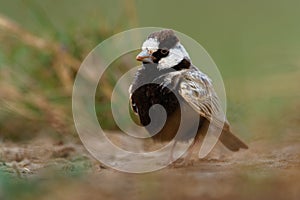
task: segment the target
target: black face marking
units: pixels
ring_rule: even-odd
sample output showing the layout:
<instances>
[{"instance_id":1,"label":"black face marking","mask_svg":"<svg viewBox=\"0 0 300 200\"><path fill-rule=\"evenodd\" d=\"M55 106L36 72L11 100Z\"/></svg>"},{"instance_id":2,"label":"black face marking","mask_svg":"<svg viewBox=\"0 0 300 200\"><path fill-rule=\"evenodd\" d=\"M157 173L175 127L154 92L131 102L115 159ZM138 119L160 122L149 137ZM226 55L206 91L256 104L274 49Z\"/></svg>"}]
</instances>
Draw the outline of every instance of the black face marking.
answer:
<instances>
[{"instance_id":1,"label":"black face marking","mask_svg":"<svg viewBox=\"0 0 300 200\"><path fill-rule=\"evenodd\" d=\"M169 51L168 49L160 49L160 53L163 55L168 55Z\"/></svg>"},{"instance_id":2,"label":"black face marking","mask_svg":"<svg viewBox=\"0 0 300 200\"><path fill-rule=\"evenodd\" d=\"M152 54L153 60L154 63L158 63L160 60L160 59L165 57L169 55L169 50L167 49L158 49L157 51Z\"/></svg>"},{"instance_id":3,"label":"black face marking","mask_svg":"<svg viewBox=\"0 0 300 200\"><path fill-rule=\"evenodd\" d=\"M177 71L184 69L186 69L190 68L191 63L190 62L188 59L184 58L182 61L173 67L171 67Z\"/></svg>"}]
</instances>

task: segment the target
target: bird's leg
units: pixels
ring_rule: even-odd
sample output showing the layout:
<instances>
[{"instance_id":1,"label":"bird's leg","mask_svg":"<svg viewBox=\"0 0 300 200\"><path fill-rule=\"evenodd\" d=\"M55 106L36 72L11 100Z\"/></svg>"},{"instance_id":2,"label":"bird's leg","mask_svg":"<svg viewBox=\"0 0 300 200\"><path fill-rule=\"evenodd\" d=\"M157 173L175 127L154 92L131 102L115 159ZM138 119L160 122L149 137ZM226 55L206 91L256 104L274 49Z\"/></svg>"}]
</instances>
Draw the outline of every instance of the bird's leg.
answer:
<instances>
[{"instance_id":1,"label":"bird's leg","mask_svg":"<svg viewBox=\"0 0 300 200\"><path fill-rule=\"evenodd\" d=\"M169 163L173 163L174 161L173 152L174 154L174 149L176 145L177 141L174 141L173 145L172 145L169 159Z\"/></svg>"},{"instance_id":2,"label":"bird's leg","mask_svg":"<svg viewBox=\"0 0 300 200\"><path fill-rule=\"evenodd\" d=\"M187 154L184 158L183 164L185 164L190 161L191 161L191 157L195 149L200 143L201 139L200 141L200 138L198 134L194 139L192 145L188 148L187 153Z\"/></svg>"},{"instance_id":3,"label":"bird's leg","mask_svg":"<svg viewBox=\"0 0 300 200\"><path fill-rule=\"evenodd\" d=\"M179 165L184 166L191 165L193 164L193 160L192 162L191 157L196 147L199 146L200 142L201 142L200 138L200 134L197 134L194 139L192 143L187 150L187 155L183 158L182 162L179 163Z\"/></svg>"}]
</instances>

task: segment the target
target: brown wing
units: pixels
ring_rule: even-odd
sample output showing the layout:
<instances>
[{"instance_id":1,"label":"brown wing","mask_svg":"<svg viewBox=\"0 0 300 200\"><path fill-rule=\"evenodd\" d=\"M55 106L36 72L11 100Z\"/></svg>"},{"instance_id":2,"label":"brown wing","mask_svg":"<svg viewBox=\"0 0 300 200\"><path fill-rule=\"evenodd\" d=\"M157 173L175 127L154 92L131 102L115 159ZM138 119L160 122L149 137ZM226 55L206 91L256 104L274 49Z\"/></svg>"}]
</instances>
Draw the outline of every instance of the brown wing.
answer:
<instances>
[{"instance_id":1,"label":"brown wing","mask_svg":"<svg viewBox=\"0 0 300 200\"><path fill-rule=\"evenodd\" d=\"M196 69L192 69L191 71L188 71L182 74L183 75L180 83L179 84L179 93L189 105L199 113L199 114L207 119L214 125L222 130L219 140L229 149L233 151L237 151L241 148L247 149L249 147L231 132L229 123L227 121L224 113L220 105L219 100L215 92L210 79L207 76Z\"/></svg>"},{"instance_id":2,"label":"brown wing","mask_svg":"<svg viewBox=\"0 0 300 200\"><path fill-rule=\"evenodd\" d=\"M209 120L212 123L219 128L229 128L226 118L219 103L219 99L216 94L213 87L210 79L204 74L196 69L188 70L185 73L181 74L181 80L179 84L179 93L188 104L202 116Z\"/></svg>"}]
</instances>

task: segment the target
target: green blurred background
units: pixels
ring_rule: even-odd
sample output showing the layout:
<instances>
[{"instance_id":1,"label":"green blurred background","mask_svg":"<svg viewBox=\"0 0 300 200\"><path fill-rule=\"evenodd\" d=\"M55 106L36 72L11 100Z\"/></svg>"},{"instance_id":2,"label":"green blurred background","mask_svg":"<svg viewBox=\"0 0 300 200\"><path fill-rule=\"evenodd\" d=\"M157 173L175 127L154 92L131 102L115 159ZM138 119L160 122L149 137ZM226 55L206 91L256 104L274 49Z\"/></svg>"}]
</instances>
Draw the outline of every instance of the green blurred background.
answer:
<instances>
[{"instance_id":1,"label":"green blurred background","mask_svg":"<svg viewBox=\"0 0 300 200\"><path fill-rule=\"evenodd\" d=\"M55 138L68 137L77 137L73 124L71 108L71 93L73 81L80 63L91 50L102 41L114 34L131 28L148 26L169 28L182 32L198 41L208 52L217 64L224 80L228 101L228 117L235 131L249 143L261 140L278 142L283 139L296 140L299 130L300 115L299 91L300 69L300 0L262 0L243 1L237 0L177 1L139 0L121 1L113 0L109 1L97 0L84 1L74 0L18 0L10 1L0 0L0 141L27 141L41 134L51 135ZM118 130L110 114L109 96L118 77L114 75L125 71L131 67L121 62L116 64L121 66L118 72L108 73L104 78L104 87L99 88L96 99L99 118L106 119L102 122L106 129Z\"/></svg>"}]
</instances>

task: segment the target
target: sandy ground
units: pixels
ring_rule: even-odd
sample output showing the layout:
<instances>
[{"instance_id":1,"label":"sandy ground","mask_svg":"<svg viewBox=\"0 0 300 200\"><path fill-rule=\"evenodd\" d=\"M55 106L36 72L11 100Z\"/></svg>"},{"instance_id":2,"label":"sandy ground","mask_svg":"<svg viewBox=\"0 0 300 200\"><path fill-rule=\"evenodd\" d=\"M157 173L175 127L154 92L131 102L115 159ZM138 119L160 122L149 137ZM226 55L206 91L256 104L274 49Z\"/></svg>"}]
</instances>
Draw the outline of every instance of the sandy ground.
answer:
<instances>
[{"instance_id":1,"label":"sandy ground","mask_svg":"<svg viewBox=\"0 0 300 200\"><path fill-rule=\"evenodd\" d=\"M300 143L298 137L288 137L279 141L268 141L260 140L248 143L251 149L233 154L220 152L217 147L205 160L197 160L192 166L176 168L168 167L158 171L144 174L133 174L120 172L106 167L91 157L79 142L65 143L56 141L52 139L43 137L21 144L7 142L1 144L0 152L1 158L0 168L2 175L7 174L11 178L2 180L2 185L11 180L20 180L25 184L34 185L33 189L25 191L21 199L120 199L300 199ZM10 197L11 193L0 190L0 197Z\"/></svg>"}]
</instances>

